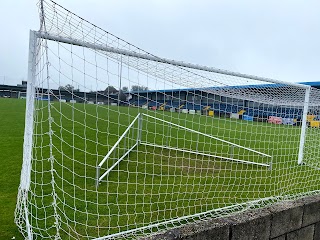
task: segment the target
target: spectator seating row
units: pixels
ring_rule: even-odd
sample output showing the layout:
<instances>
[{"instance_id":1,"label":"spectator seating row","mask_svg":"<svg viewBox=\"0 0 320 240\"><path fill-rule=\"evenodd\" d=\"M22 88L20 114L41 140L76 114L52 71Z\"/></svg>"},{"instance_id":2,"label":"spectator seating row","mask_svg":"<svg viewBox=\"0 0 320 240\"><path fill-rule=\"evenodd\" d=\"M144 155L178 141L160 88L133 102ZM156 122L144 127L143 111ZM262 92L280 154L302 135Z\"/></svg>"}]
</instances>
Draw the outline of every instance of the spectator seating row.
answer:
<instances>
[{"instance_id":1,"label":"spectator seating row","mask_svg":"<svg viewBox=\"0 0 320 240\"><path fill-rule=\"evenodd\" d=\"M216 112L223 113L237 113L241 110L245 110L244 114L249 116L258 117L262 117L266 118L269 116L274 116L286 118L293 118L300 119L302 115L302 109L293 108L289 108L263 107L256 108L244 107L240 105L235 104L223 103L195 103L179 101L165 101L167 102L160 101L141 99L142 100L137 100L130 102L130 105L139 106L143 106L154 107L159 108L160 106L167 110L171 108L179 109L198 110L202 110L206 108L208 110L212 110Z\"/></svg>"}]
</instances>

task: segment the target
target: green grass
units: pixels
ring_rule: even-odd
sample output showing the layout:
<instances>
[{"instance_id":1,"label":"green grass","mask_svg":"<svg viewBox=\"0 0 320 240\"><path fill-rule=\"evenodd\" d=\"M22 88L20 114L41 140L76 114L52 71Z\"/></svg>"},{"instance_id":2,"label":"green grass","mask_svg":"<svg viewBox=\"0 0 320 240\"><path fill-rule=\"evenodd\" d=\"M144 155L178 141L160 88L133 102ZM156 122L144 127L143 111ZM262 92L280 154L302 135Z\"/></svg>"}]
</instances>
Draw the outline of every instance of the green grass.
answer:
<instances>
[{"instance_id":1,"label":"green grass","mask_svg":"<svg viewBox=\"0 0 320 240\"><path fill-rule=\"evenodd\" d=\"M0 162L1 160L0 174L0 239L11 239L12 237L16 237L16 239L22 239L21 235L18 231L18 229L14 223L14 212L16 203L18 186L20 181L20 174L22 162L23 135L24 129L25 101L14 99L0 99L0 144L1 148L0 153Z\"/></svg>"},{"instance_id":2,"label":"green grass","mask_svg":"<svg viewBox=\"0 0 320 240\"><path fill-rule=\"evenodd\" d=\"M206 133L273 156L273 167L271 171L265 167L226 161L220 159L141 145L119 164L102 182L96 192L95 183L95 167L138 113L146 113L146 110L135 108L87 105L78 104L72 105L55 103L48 108L47 102L38 102L37 109L33 152L34 156L31 188L33 193L44 197L29 196L29 201L39 207L30 207L30 214L39 218L37 222L32 219L35 231L42 235L55 234L55 211L60 215L61 235L65 239L67 234L74 236L101 236L148 225L149 221L156 223L166 220L267 197L293 195L303 192L319 190L320 171L310 167L296 165L297 159L300 127L276 125L260 122L248 122L239 120L191 115L157 111L147 113L170 122ZM22 160L22 142L24 115L24 101L12 99L0 99L1 123L2 128L1 135L2 150L1 187L1 206L9 206L1 209L1 216L6 216L0 228L0 237L10 237L19 235L13 221L13 215ZM226 157L230 155L230 146L219 141L174 127L170 128L161 121L143 118L142 140L153 143L189 149L193 149ZM243 149L235 148L233 152L234 157L260 163L269 163L270 159ZM137 131L137 123L130 131L126 140L126 146L130 146L135 142ZM124 152L124 139L112 157L117 160ZM101 174L115 162L109 160L103 167ZM55 194L57 205L54 209L52 194ZM48 118L51 114L51 138ZM54 177L54 192L51 184ZM39 229L48 228L47 233Z\"/></svg>"}]
</instances>

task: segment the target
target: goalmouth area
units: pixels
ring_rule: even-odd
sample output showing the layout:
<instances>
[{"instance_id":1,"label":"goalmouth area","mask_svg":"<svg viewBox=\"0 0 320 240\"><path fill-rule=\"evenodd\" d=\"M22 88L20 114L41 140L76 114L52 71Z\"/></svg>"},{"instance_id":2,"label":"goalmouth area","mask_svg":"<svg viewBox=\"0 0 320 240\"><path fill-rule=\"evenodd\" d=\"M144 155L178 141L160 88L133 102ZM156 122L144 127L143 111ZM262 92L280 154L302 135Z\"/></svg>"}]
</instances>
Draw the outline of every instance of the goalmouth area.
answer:
<instances>
[{"instance_id":1,"label":"goalmouth area","mask_svg":"<svg viewBox=\"0 0 320 240\"><path fill-rule=\"evenodd\" d=\"M59 239L134 239L193 222L230 215L247 209L260 208L282 201L320 193L319 127L313 127L311 123L320 117L320 91L309 86L291 83L161 58L146 52L90 23L52 1L47 0L39 2L41 26L40 31L30 31L28 87L22 173L15 216L15 222L26 239L54 238ZM144 86L151 91L121 92L123 86ZM231 118L214 109L219 100L227 99L223 106ZM188 114L188 106L199 107L209 114ZM186 88L194 89L192 97L181 96ZM112 87L118 90L116 94L100 90ZM72 97L68 102L63 98L66 92ZM163 98L159 99L152 92L161 92ZM85 94L95 97L94 101L87 99ZM252 121L261 117L267 121ZM283 115L283 124L277 124ZM77 89L64 87L60 86L76 86ZM106 105L99 99L107 99Z\"/></svg>"}]
</instances>

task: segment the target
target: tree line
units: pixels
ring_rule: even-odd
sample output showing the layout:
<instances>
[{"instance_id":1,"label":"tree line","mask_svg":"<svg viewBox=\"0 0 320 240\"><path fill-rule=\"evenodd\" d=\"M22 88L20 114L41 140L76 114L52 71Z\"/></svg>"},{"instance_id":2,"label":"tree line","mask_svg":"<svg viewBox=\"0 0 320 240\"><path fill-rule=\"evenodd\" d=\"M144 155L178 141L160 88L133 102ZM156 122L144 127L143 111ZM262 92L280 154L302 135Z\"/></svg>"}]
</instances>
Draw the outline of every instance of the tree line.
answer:
<instances>
[{"instance_id":1,"label":"tree line","mask_svg":"<svg viewBox=\"0 0 320 240\"><path fill-rule=\"evenodd\" d=\"M143 91L147 91L148 89L149 88L144 86L138 85L132 85L130 91L129 88L126 86L125 86L121 88L121 92L125 93L132 92ZM68 85L58 87L58 90L63 91L75 92L79 92L80 91L79 88L76 88L70 84L66 84ZM104 92L109 95L110 94L116 94L120 91L113 86L108 86L105 90L97 91L100 92Z\"/></svg>"},{"instance_id":2,"label":"tree line","mask_svg":"<svg viewBox=\"0 0 320 240\"><path fill-rule=\"evenodd\" d=\"M137 85L132 85L130 91L129 88L126 86L122 87L121 90L121 91L125 93L130 92L143 91L147 91L148 89L148 87ZM108 86L105 90L105 92L113 93L117 93L118 91L115 87L111 86Z\"/></svg>"}]
</instances>

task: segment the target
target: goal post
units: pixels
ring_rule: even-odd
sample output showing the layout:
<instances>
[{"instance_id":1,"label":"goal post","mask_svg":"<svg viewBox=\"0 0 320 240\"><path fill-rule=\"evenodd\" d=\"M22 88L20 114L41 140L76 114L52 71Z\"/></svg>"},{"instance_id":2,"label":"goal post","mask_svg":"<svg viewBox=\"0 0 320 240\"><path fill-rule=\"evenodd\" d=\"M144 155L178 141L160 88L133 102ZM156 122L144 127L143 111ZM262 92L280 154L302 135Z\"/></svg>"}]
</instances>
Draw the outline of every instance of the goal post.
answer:
<instances>
[{"instance_id":1,"label":"goal post","mask_svg":"<svg viewBox=\"0 0 320 240\"><path fill-rule=\"evenodd\" d=\"M26 239L134 239L195 221L226 216L246 209L262 207L287 199L294 199L304 195L311 195L319 192L320 167L318 147L320 143L320 91L309 86L239 73L157 57L119 38L76 15L51 0L42 0L40 4L41 30L30 32L27 98L22 170L15 214L15 221L20 231Z\"/></svg>"},{"instance_id":2,"label":"goal post","mask_svg":"<svg viewBox=\"0 0 320 240\"><path fill-rule=\"evenodd\" d=\"M300 140L299 147L298 160L298 164L302 164L303 162L303 155L305 143L306 136L307 120L307 113L308 115L310 97L311 87L307 87L305 91L305 96L303 105L303 109L302 122Z\"/></svg>"},{"instance_id":3,"label":"goal post","mask_svg":"<svg viewBox=\"0 0 320 240\"><path fill-rule=\"evenodd\" d=\"M23 162L22 166L20 184L18 192L18 198L17 205L15 213L15 220L21 231L25 226L26 235L28 239L33 239L32 232L32 227L29 220L30 215L28 205L28 199L31 177L33 140L34 124L33 119L34 121L35 103L34 105L35 93L35 84L36 64L37 52L36 54L37 43L37 39L36 35L34 31L30 31L29 36L29 45L28 68L28 77L26 105L25 124L24 136L23 151Z\"/></svg>"}]
</instances>

